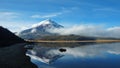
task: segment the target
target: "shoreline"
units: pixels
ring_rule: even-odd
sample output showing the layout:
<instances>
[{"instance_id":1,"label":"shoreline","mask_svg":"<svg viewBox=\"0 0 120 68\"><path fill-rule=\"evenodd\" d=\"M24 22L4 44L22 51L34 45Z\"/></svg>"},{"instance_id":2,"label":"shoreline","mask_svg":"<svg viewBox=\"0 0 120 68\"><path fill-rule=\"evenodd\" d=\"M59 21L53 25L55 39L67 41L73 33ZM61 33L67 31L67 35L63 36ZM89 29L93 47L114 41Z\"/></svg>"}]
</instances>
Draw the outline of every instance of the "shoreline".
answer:
<instances>
[{"instance_id":1,"label":"shoreline","mask_svg":"<svg viewBox=\"0 0 120 68\"><path fill-rule=\"evenodd\" d=\"M116 42L120 42L120 40L86 40L76 41L70 40L72 41L68 40L69 41L63 40L54 41L48 40L26 40L27 42L40 43L86 43L84 42L88 43L86 42L91 43L109 43Z\"/></svg>"}]
</instances>

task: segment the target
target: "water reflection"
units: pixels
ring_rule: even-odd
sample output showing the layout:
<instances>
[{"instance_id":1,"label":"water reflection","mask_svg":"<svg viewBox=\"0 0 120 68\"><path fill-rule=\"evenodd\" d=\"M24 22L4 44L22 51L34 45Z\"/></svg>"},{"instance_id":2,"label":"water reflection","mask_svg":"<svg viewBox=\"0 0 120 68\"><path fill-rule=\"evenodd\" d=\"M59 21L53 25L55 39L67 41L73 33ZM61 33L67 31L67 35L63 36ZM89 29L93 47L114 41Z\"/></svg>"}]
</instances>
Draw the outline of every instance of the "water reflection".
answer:
<instances>
[{"instance_id":1,"label":"water reflection","mask_svg":"<svg viewBox=\"0 0 120 68\"><path fill-rule=\"evenodd\" d=\"M59 48L56 48L52 47L54 48L48 47L35 46L32 50L28 50L27 55L31 56L33 58L45 63L50 64L59 58L63 56L65 55L60 54L57 52Z\"/></svg>"},{"instance_id":2,"label":"water reflection","mask_svg":"<svg viewBox=\"0 0 120 68\"><path fill-rule=\"evenodd\" d=\"M70 68L74 68L78 67L85 68L93 67L94 68L107 68L105 67L114 68L112 67L116 66L116 68L120 68L120 64L119 66L120 60L120 43L111 43L107 44L109 43L103 44L83 44L85 45L80 44L76 43L78 44L73 43L75 44L62 44L62 46L57 44L48 44L44 43L46 44L34 44L34 45L33 49L28 50L27 55L31 57L33 62L34 63L38 65L40 68L42 65L42 68L48 68L52 67L59 68L66 68L66 67Z\"/></svg>"}]
</instances>

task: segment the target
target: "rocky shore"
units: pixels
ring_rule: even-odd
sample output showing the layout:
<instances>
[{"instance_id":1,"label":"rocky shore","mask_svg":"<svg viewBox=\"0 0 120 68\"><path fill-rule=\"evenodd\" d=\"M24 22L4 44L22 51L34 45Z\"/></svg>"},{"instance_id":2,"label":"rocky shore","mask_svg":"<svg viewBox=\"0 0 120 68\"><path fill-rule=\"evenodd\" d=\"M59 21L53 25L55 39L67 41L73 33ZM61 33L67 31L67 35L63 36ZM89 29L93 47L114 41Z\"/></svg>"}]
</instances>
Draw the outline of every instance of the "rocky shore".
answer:
<instances>
[{"instance_id":1,"label":"rocky shore","mask_svg":"<svg viewBox=\"0 0 120 68\"><path fill-rule=\"evenodd\" d=\"M30 61L30 57L26 56L26 51L28 51L24 48L25 44L25 41L22 39L18 37L13 33L8 30L7 29L0 26L0 68L37 68L37 66L31 62Z\"/></svg>"},{"instance_id":2,"label":"rocky shore","mask_svg":"<svg viewBox=\"0 0 120 68\"><path fill-rule=\"evenodd\" d=\"M25 55L26 51L26 49L24 47L25 44L14 44L16 45L12 45L7 47L0 48L0 68L36 68L38 67L31 62L30 61L30 57L29 57Z\"/></svg>"}]
</instances>

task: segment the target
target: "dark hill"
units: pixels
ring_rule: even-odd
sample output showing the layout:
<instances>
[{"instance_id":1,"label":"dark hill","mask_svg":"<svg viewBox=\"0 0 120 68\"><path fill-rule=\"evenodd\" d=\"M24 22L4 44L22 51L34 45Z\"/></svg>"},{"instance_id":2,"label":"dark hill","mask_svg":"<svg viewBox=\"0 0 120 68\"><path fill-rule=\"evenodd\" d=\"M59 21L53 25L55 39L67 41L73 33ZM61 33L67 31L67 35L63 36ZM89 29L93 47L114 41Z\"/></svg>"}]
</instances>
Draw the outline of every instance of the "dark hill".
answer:
<instances>
[{"instance_id":1,"label":"dark hill","mask_svg":"<svg viewBox=\"0 0 120 68\"><path fill-rule=\"evenodd\" d=\"M36 68L38 67L31 62L30 61L30 57L26 56L25 54L27 50L24 48L25 44L24 42L23 44L24 40L18 37L8 30L0 26L0 68ZM17 44L17 43L21 43L22 44Z\"/></svg>"},{"instance_id":2,"label":"dark hill","mask_svg":"<svg viewBox=\"0 0 120 68\"><path fill-rule=\"evenodd\" d=\"M12 44L24 42L24 40L18 37L7 29L2 27L1 25L0 27L0 47L8 46Z\"/></svg>"}]
</instances>

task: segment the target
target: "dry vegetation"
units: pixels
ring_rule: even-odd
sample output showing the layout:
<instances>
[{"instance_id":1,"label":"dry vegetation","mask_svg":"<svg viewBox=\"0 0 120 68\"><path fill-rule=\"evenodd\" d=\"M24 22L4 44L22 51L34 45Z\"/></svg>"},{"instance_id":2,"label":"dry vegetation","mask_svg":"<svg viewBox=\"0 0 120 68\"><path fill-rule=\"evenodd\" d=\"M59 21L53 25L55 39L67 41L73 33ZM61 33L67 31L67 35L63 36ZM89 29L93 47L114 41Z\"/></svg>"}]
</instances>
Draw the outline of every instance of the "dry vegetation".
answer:
<instances>
[{"instance_id":1,"label":"dry vegetation","mask_svg":"<svg viewBox=\"0 0 120 68\"><path fill-rule=\"evenodd\" d=\"M25 41L32 42L40 42L53 43L70 43L83 42L87 42L85 43L90 42L101 43L105 43L116 42L120 42L120 40L90 40L78 41L69 41L61 40L57 41L45 40L27 40Z\"/></svg>"}]
</instances>

